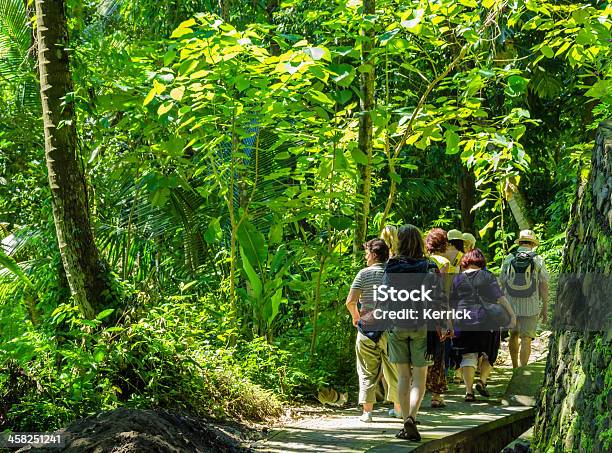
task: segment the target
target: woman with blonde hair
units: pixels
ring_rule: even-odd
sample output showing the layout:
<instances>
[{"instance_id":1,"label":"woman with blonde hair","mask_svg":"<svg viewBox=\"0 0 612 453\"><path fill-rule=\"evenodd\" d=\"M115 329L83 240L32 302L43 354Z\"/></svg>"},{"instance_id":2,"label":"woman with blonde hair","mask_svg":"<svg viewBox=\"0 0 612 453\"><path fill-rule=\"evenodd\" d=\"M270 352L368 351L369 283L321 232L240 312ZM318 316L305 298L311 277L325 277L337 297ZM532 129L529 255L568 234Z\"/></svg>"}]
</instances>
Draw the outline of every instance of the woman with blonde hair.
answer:
<instances>
[{"instance_id":1,"label":"woman with blonde hair","mask_svg":"<svg viewBox=\"0 0 612 453\"><path fill-rule=\"evenodd\" d=\"M390 258L394 258L397 254L398 234L397 226L396 228L394 225L387 225L381 233L381 237L385 242L389 248Z\"/></svg>"},{"instance_id":2,"label":"woman with blonde hair","mask_svg":"<svg viewBox=\"0 0 612 453\"><path fill-rule=\"evenodd\" d=\"M475 248L476 240L474 236L470 233L466 233L468 232L462 234L463 238L464 248L464 252L466 253L474 249Z\"/></svg>"}]
</instances>

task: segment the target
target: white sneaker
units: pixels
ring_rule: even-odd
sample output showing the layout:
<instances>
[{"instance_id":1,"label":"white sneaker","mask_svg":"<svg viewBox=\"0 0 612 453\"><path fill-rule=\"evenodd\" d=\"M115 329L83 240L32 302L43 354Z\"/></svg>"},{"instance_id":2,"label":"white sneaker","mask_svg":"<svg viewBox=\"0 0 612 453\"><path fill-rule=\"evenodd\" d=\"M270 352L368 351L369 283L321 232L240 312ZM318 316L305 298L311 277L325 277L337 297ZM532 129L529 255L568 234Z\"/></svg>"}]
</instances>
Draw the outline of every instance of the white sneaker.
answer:
<instances>
[{"instance_id":1,"label":"white sneaker","mask_svg":"<svg viewBox=\"0 0 612 453\"><path fill-rule=\"evenodd\" d=\"M360 417L360 421L365 422L367 423L372 422L372 412L364 412Z\"/></svg>"},{"instance_id":2,"label":"white sneaker","mask_svg":"<svg viewBox=\"0 0 612 453\"><path fill-rule=\"evenodd\" d=\"M390 408L388 412L389 417L393 418L397 418L399 419L403 418L401 412L397 412L394 408Z\"/></svg>"}]
</instances>

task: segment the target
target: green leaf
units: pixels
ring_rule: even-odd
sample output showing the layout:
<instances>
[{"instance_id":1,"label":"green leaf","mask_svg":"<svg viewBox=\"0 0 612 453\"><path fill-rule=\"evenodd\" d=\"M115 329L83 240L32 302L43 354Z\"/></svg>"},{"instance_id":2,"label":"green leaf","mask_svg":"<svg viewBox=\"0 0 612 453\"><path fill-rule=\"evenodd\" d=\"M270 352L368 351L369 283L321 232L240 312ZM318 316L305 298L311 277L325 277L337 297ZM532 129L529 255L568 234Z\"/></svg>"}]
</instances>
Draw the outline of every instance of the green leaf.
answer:
<instances>
[{"instance_id":1,"label":"green leaf","mask_svg":"<svg viewBox=\"0 0 612 453\"><path fill-rule=\"evenodd\" d=\"M317 61L322 59L327 61L331 61L330 53L328 49L324 47L310 47L303 50L308 55L314 60Z\"/></svg>"},{"instance_id":2,"label":"green leaf","mask_svg":"<svg viewBox=\"0 0 612 453\"><path fill-rule=\"evenodd\" d=\"M102 311L96 316L97 321L98 320L101 320L111 315L115 310L116 309L106 309Z\"/></svg>"},{"instance_id":3,"label":"green leaf","mask_svg":"<svg viewBox=\"0 0 612 453\"><path fill-rule=\"evenodd\" d=\"M379 36L378 38L381 46L385 46L400 30L397 28L394 29L386 32Z\"/></svg>"},{"instance_id":4,"label":"green leaf","mask_svg":"<svg viewBox=\"0 0 612 453\"><path fill-rule=\"evenodd\" d=\"M405 20L401 21L400 25L408 30L409 32L417 34L421 31L421 21L423 17L424 13L424 9L419 8L413 11L414 18L410 20Z\"/></svg>"},{"instance_id":5,"label":"green leaf","mask_svg":"<svg viewBox=\"0 0 612 453\"><path fill-rule=\"evenodd\" d=\"M488 200L489 199L485 198L477 203L471 208L470 212L472 212L478 209L484 205Z\"/></svg>"},{"instance_id":6,"label":"green leaf","mask_svg":"<svg viewBox=\"0 0 612 453\"><path fill-rule=\"evenodd\" d=\"M272 296L270 299L271 309L267 317L266 321L269 327L278 314L281 302L282 302L282 288L279 288Z\"/></svg>"},{"instance_id":7,"label":"green leaf","mask_svg":"<svg viewBox=\"0 0 612 453\"><path fill-rule=\"evenodd\" d=\"M170 97L173 99L177 101L181 101L183 97L185 91L185 87L184 86L180 86L180 87L173 88L170 93Z\"/></svg>"},{"instance_id":8,"label":"green leaf","mask_svg":"<svg viewBox=\"0 0 612 453\"><path fill-rule=\"evenodd\" d=\"M259 299L263 292L263 285L261 280L254 269L250 262L250 260L247 256L243 248L241 246L240 251L242 259L242 265L251 286L251 290L255 298Z\"/></svg>"},{"instance_id":9,"label":"green leaf","mask_svg":"<svg viewBox=\"0 0 612 453\"><path fill-rule=\"evenodd\" d=\"M0 266L5 268L16 276L22 281L30 288L34 288L34 286L31 281L30 281L14 259L6 254L5 254L0 247Z\"/></svg>"},{"instance_id":10,"label":"green leaf","mask_svg":"<svg viewBox=\"0 0 612 453\"><path fill-rule=\"evenodd\" d=\"M105 356L105 351L101 349L98 349L94 354L93 358L96 363L101 363Z\"/></svg>"},{"instance_id":11,"label":"green leaf","mask_svg":"<svg viewBox=\"0 0 612 453\"><path fill-rule=\"evenodd\" d=\"M336 75L332 75L332 80L340 86L346 87L350 85L353 80L355 76L355 71L354 67L348 64L341 64L337 65L331 65L329 70Z\"/></svg>"},{"instance_id":12,"label":"green leaf","mask_svg":"<svg viewBox=\"0 0 612 453\"><path fill-rule=\"evenodd\" d=\"M282 241L283 233L283 228L282 223L278 222L276 222L271 225L269 235L269 243L272 244L277 244L281 242Z\"/></svg>"},{"instance_id":13,"label":"green leaf","mask_svg":"<svg viewBox=\"0 0 612 453\"><path fill-rule=\"evenodd\" d=\"M556 52L554 56L556 57L560 55L564 52L570 47L571 43L569 41L565 41L561 46Z\"/></svg>"},{"instance_id":14,"label":"green leaf","mask_svg":"<svg viewBox=\"0 0 612 453\"><path fill-rule=\"evenodd\" d=\"M333 105L334 101L331 99L325 94L319 91L315 90L309 90L309 94L311 98L312 99L322 104L329 105Z\"/></svg>"},{"instance_id":15,"label":"green leaf","mask_svg":"<svg viewBox=\"0 0 612 453\"><path fill-rule=\"evenodd\" d=\"M250 81L243 76L238 76L235 81L235 85L237 89L241 92L245 90L250 87Z\"/></svg>"},{"instance_id":16,"label":"green leaf","mask_svg":"<svg viewBox=\"0 0 612 453\"><path fill-rule=\"evenodd\" d=\"M339 91L338 91L334 93L336 101L340 104L344 104L349 101L352 97L352 91L347 89Z\"/></svg>"},{"instance_id":17,"label":"green leaf","mask_svg":"<svg viewBox=\"0 0 612 453\"><path fill-rule=\"evenodd\" d=\"M488 229L492 228L494 225L493 221L491 220L481 229L479 231L479 235L482 239L484 237Z\"/></svg>"},{"instance_id":18,"label":"green leaf","mask_svg":"<svg viewBox=\"0 0 612 453\"><path fill-rule=\"evenodd\" d=\"M446 155L453 155L459 153L459 143L460 139L459 135L455 132L450 130L445 131L446 145Z\"/></svg>"},{"instance_id":19,"label":"green leaf","mask_svg":"<svg viewBox=\"0 0 612 453\"><path fill-rule=\"evenodd\" d=\"M162 116L169 112L172 108L173 104L172 101L167 101L162 104L159 107L157 111L158 116Z\"/></svg>"},{"instance_id":20,"label":"green leaf","mask_svg":"<svg viewBox=\"0 0 612 453\"><path fill-rule=\"evenodd\" d=\"M339 230L343 230L348 229L353 225L353 221L352 219L345 216L334 216L329 219L329 221L330 225L334 228Z\"/></svg>"},{"instance_id":21,"label":"green leaf","mask_svg":"<svg viewBox=\"0 0 612 453\"><path fill-rule=\"evenodd\" d=\"M366 165L368 164L368 160L366 154L361 151L358 147L353 147L350 151L351 156L354 162L361 165Z\"/></svg>"},{"instance_id":22,"label":"green leaf","mask_svg":"<svg viewBox=\"0 0 612 453\"><path fill-rule=\"evenodd\" d=\"M204 234L204 240L209 243L215 243L219 242L222 238L223 234L220 224L220 218L213 218L210 222Z\"/></svg>"},{"instance_id":23,"label":"green leaf","mask_svg":"<svg viewBox=\"0 0 612 453\"><path fill-rule=\"evenodd\" d=\"M145 98L143 104L145 106L149 104L154 98L156 94L156 90L154 86L149 92Z\"/></svg>"},{"instance_id":24,"label":"green leaf","mask_svg":"<svg viewBox=\"0 0 612 453\"><path fill-rule=\"evenodd\" d=\"M237 237L240 245L244 251L246 257L254 268L262 269L267 259L268 250L264 235L252 224L245 219L238 230Z\"/></svg>"},{"instance_id":25,"label":"green leaf","mask_svg":"<svg viewBox=\"0 0 612 453\"><path fill-rule=\"evenodd\" d=\"M400 184L402 180L401 176L398 174L394 172L390 172L389 175L389 176L392 180L396 182L396 184Z\"/></svg>"},{"instance_id":26,"label":"green leaf","mask_svg":"<svg viewBox=\"0 0 612 453\"><path fill-rule=\"evenodd\" d=\"M321 162L319 169L319 178L324 179L328 177L332 170L332 163L331 159L326 159Z\"/></svg>"},{"instance_id":27,"label":"green leaf","mask_svg":"<svg viewBox=\"0 0 612 453\"><path fill-rule=\"evenodd\" d=\"M606 102L612 102L612 80L608 79L604 80L600 80L593 84L586 92L586 96L603 100Z\"/></svg>"},{"instance_id":28,"label":"green leaf","mask_svg":"<svg viewBox=\"0 0 612 453\"><path fill-rule=\"evenodd\" d=\"M508 84L505 91L508 96L512 97L516 97L521 95L525 93L529 80L523 77L517 75L513 75L507 78Z\"/></svg>"},{"instance_id":29,"label":"green leaf","mask_svg":"<svg viewBox=\"0 0 612 453\"><path fill-rule=\"evenodd\" d=\"M549 46L547 45L543 45L540 50L544 56L548 58L552 58L554 57L554 53L553 49Z\"/></svg>"}]
</instances>

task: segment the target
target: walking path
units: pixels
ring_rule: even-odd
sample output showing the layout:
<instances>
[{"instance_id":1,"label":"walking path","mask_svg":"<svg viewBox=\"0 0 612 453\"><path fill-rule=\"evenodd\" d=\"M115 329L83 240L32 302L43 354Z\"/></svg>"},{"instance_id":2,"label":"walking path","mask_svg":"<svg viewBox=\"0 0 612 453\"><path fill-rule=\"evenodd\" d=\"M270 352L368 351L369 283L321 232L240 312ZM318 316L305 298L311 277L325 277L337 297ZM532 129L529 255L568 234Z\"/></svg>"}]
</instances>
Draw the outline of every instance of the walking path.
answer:
<instances>
[{"instance_id":1,"label":"walking path","mask_svg":"<svg viewBox=\"0 0 612 453\"><path fill-rule=\"evenodd\" d=\"M304 418L272 431L268 437L253 446L257 451L272 453L288 452L293 453L343 452L350 453L359 452L382 453L387 452L436 451L451 443L464 442L471 437L486 437L488 432L507 422L517 422L517 436L529 427L520 428L519 423L530 423L534 408L522 404L530 404L534 399L513 398L507 392L515 385L508 385L513 375L511 367L497 367L488 384L491 396L488 400L477 395L478 402L466 404L463 400L463 386L450 384L446 408L431 409L429 395L425 398L418 419L422 441L417 443L398 440L394 436L402 427L401 420L390 418L385 407L378 408L374 413L374 423L364 423L359 420L360 409L315 409L301 414ZM543 375L544 362L540 361L531 365L527 374L537 383ZM532 393L537 389L537 385L522 393ZM525 377L524 372L517 374Z\"/></svg>"}]
</instances>

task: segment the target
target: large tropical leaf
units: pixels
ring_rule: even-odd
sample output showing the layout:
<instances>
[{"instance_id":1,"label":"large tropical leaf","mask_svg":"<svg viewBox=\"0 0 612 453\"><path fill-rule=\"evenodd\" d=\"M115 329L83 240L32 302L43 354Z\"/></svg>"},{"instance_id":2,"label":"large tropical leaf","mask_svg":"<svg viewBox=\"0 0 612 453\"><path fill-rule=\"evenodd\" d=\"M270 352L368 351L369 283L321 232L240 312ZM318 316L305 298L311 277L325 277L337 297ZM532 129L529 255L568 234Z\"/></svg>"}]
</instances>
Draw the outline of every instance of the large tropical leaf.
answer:
<instances>
[{"instance_id":1,"label":"large tropical leaf","mask_svg":"<svg viewBox=\"0 0 612 453\"><path fill-rule=\"evenodd\" d=\"M27 285L32 288L34 287L32 283L25 274L14 259L6 254L3 250L0 249L0 267L3 267L16 276Z\"/></svg>"}]
</instances>

